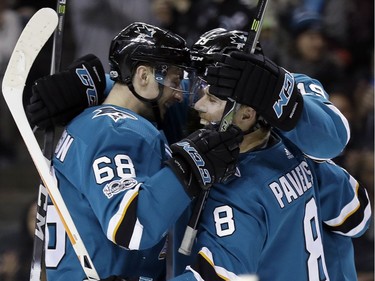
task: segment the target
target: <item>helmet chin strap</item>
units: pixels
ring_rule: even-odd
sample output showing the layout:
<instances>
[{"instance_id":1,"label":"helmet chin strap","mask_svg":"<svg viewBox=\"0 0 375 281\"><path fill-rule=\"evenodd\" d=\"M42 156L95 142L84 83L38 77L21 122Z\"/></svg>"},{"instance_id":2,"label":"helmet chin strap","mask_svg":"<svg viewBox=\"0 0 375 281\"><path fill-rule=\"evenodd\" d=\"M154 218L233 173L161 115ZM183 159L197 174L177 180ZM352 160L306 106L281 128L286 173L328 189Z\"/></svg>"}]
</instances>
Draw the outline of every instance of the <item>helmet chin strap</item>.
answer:
<instances>
[{"instance_id":1,"label":"helmet chin strap","mask_svg":"<svg viewBox=\"0 0 375 281\"><path fill-rule=\"evenodd\" d=\"M244 135L249 134L261 128L270 129L270 125L266 122L262 116L258 116L257 119L256 123L250 128L248 130L244 131L243 132Z\"/></svg>"},{"instance_id":2,"label":"helmet chin strap","mask_svg":"<svg viewBox=\"0 0 375 281\"><path fill-rule=\"evenodd\" d=\"M245 137L246 135L248 138L243 147L241 147L241 152L243 149L243 152L248 152L257 150L262 149L266 147L271 143L273 143L273 139L271 136L271 127L267 124L262 123L259 119L259 118L254 126L248 130L243 132Z\"/></svg>"},{"instance_id":3,"label":"helmet chin strap","mask_svg":"<svg viewBox=\"0 0 375 281\"><path fill-rule=\"evenodd\" d=\"M160 131L162 128L162 118L160 108L158 102L158 101L161 97L163 93L164 87L164 85L158 83L158 89L159 91L158 96L150 101L152 110L153 110L154 115L157 126L157 127Z\"/></svg>"},{"instance_id":4,"label":"helmet chin strap","mask_svg":"<svg viewBox=\"0 0 375 281\"><path fill-rule=\"evenodd\" d=\"M129 89L133 94L133 95L141 101L150 105L153 111L153 112L157 126L157 127L160 131L162 125L162 121L160 109L158 102L158 101L161 97L163 93L164 86L158 83L158 86L159 92L157 97L153 99L147 99L141 96L136 92L132 83L129 79L126 83Z\"/></svg>"}]
</instances>

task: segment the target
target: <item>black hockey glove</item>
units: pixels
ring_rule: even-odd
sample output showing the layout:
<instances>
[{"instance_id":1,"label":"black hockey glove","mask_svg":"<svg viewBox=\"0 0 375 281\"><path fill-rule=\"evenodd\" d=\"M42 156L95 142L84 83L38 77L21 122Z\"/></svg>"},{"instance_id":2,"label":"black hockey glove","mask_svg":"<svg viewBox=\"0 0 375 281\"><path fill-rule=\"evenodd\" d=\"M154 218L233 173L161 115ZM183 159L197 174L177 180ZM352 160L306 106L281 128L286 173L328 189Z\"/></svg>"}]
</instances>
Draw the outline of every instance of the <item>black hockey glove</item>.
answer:
<instances>
[{"instance_id":1,"label":"black hockey glove","mask_svg":"<svg viewBox=\"0 0 375 281\"><path fill-rule=\"evenodd\" d=\"M29 121L32 126L37 126L42 129L53 126L64 126L86 108L101 103L104 99L104 93L106 82L104 70L100 60L95 56L90 54L80 58L75 61L65 70L55 74L38 79L32 87L32 95L30 99L30 104L26 106L26 111Z\"/></svg>"},{"instance_id":2,"label":"black hockey glove","mask_svg":"<svg viewBox=\"0 0 375 281\"><path fill-rule=\"evenodd\" d=\"M243 132L236 126L232 125L224 132L218 132L218 126L209 125L193 133L184 139L171 145L173 157L165 162L175 173L182 182L189 196L194 197L202 190L206 190L211 187L214 183L218 183L222 182L235 173L239 152L239 145L243 139Z\"/></svg>"},{"instance_id":3,"label":"black hockey glove","mask_svg":"<svg viewBox=\"0 0 375 281\"><path fill-rule=\"evenodd\" d=\"M209 67L207 73L207 81L210 86L209 92L216 96L224 99L230 97L241 104L250 106L256 110L271 126L288 131L295 127L301 115L303 106L303 100L302 96L298 90L293 76L283 68L277 65L265 56L261 54L250 54L235 51L228 55L217 54L213 57L219 64Z\"/></svg>"}]
</instances>

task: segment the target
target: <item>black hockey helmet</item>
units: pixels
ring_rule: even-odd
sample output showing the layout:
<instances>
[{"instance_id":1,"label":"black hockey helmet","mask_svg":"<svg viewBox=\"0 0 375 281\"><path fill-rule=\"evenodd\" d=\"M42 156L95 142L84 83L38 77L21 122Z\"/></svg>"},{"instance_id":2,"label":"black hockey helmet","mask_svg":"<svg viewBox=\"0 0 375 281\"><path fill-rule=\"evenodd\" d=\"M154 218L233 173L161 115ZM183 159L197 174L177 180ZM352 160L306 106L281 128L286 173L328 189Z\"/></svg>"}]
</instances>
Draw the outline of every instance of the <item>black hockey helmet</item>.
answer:
<instances>
[{"instance_id":1,"label":"black hockey helmet","mask_svg":"<svg viewBox=\"0 0 375 281\"><path fill-rule=\"evenodd\" d=\"M191 56L192 66L197 69L197 76L195 77L190 90L190 105L193 106L201 97L204 92L204 90L208 85L204 78L207 67L214 64L213 55L216 54L228 54L234 51L244 51L248 33L240 30L227 30L223 28L216 28L203 34L191 48ZM269 127L262 117L258 115L258 122L252 129L252 131L260 127ZM256 52L262 53L262 49L260 44L258 41L255 51ZM226 98L217 96L218 98L226 100Z\"/></svg>"},{"instance_id":2,"label":"black hockey helmet","mask_svg":"<svg viewBox=\"0 0 375 281\"><path fill-rule=\"evenodd\" d=\"M239 51L244 50L246 40L248 33L244 31L237 30L233 30L229 31L223 28L215 28L215 29L208 31L202 35L200 37L197 42L192 45L191 50L191 58L193 66L198 69L198 73L202 74L207 66L213 63L212 56L213 54L218 53L228 54L232 51Z\"/></svg>"},{"instance_id":3,"label":"black hockey helmet","mask_svg":"<svg viewBox=\"0 0 375 281\"><path fill-rule=\"evenodd\" d=\"M215 28L201 35L197 41L191 48L191 64L196 70L197 77L195 77L190 90L190 99L189 103L193 106L197 100L201 97L204 88L208 86L204 79L206 68L214 63L213 55L219 53L224 54L228 54L232 51L243 51L248 33L244 31L236 30L227 30L223 28Z\"/></svg>"},{"instance_id":4,"label":"black hockey helmet","mask_svg":"<svg viewBox=\"0 0 375 281\"><path fill-rule=\"evenodd\" d=\"M110 72L110 76L112 80L127 83L131 83L132 71L136 65L140 62L150 63L151 65L160 64L174 65L183 68L189 67L190 63L190 53L186 45L186 41L178 35L167 30L142 22L134 22L122 30L111 42L109 54Z\"/></svg>"}]
</instances>

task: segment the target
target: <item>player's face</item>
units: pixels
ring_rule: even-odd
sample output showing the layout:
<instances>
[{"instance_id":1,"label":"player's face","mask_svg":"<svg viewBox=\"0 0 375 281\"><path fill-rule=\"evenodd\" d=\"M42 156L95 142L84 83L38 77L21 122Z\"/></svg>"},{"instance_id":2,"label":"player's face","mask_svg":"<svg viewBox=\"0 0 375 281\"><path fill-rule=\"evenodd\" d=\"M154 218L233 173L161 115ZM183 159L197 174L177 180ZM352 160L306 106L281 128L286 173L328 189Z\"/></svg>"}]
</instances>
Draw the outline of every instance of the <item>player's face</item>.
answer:
<instances>
[{"instance_id":1,"label":"player's face","mask_svg":"<svg viewBox=\"0 0 375 281\"><path fill-rule=\"evenodd\" d=\"M162 118L165 114L166 110L176 102L182 102L183 98L183 90L181 84L181 82L184 76L184 71L180 68L172 66L169 66L166 71L162 77L155 74L155 78L158 83L162 85L163 93L159 100L160 113L161 113Z\"/></svg>"},{"instance_id":2,"label":"player's face","mask_svg":"<svg viewBox=\"0 0 375 281\"><path fill-rule=\"evenodd\" d=\"M198 112L200 119L200 123L205 126L211 122L220 122L225 108L226 101L220 99L214 96L209 93L209 85L204 88L200 89L200 99L194 103L194 109Z\"/></svg>"}]
</instances>

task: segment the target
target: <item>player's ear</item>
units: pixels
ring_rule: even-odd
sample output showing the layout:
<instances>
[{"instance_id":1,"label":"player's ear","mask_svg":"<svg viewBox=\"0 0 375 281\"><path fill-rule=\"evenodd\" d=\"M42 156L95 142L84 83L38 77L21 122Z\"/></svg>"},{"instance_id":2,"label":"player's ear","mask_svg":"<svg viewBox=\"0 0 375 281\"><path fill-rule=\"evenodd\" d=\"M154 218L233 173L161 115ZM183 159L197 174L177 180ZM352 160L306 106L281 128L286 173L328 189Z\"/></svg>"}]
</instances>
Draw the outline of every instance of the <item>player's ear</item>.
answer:
<instances>
[{"instance_id":1,"label":"player's ear","mask_svg":"<svg viewBox=\"0 0 375 281\"><path fill-rule=\"evenodd\" d=\"M137 94L144 98L149 99L153 99L157 97L159 92L156 80L155 79L153 72L154 71L152 67L145 65L139 65L135 70L135 72L133 78L133 85L135 90Z\"/></svg>"},{"instance_id":2,"label":"player's ear","mask_svg":"<svg viewBox=\"0 0 375 281\"><path fill-rule=\"evenodd\" d=\"M135 79L137 84L138 83L139 85L144 87L145 86L149 83L152 73L151 68L144 65L139 65L136 69L134 76L134 81Z\"/></svg>"},{"instance_id":3,"label":"player's ear","mask_svg":"<svg viewBox=\"0 0 375 281\"><path fill-rule=\"evenodd\" d=\"M249 129L254 125L256 121L257 115L256 111L251 107L246 105L241 105L235 116L235 124L240 127L243 131L247 131Z\"/></svg>"}]
</instances>

